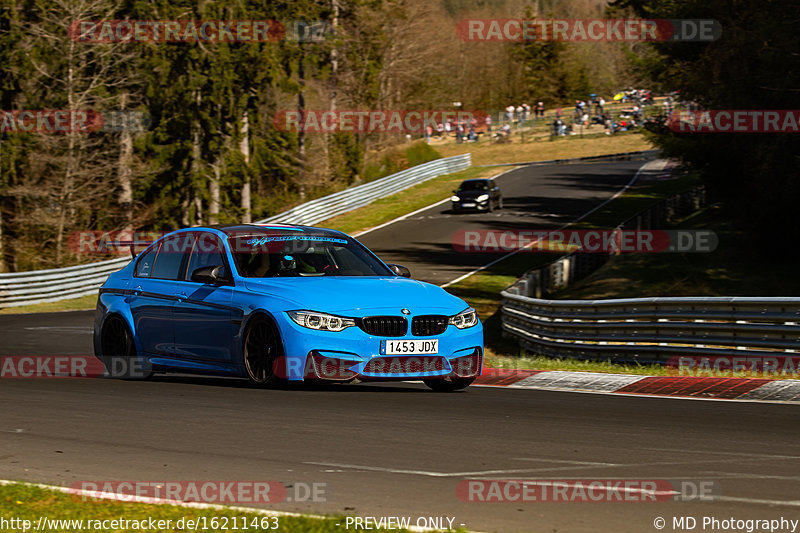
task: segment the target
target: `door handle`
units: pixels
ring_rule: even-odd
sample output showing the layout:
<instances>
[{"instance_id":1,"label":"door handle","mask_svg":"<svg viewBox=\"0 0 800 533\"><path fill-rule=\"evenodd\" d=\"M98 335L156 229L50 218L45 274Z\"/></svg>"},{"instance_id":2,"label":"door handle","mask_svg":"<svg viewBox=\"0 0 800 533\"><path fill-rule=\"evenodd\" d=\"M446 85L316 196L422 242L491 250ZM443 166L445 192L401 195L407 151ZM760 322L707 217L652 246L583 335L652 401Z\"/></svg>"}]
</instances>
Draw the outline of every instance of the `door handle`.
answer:
<instances>
[{"instance_id":1,"label":"door handle","mask_svg":"<svg viewBox=\"0 0 800 533\"><path fill-rule=\"evenodd\" d=\"M132 293L134 296L138 296L143 290L142 286L141 285L137 285L132 291Z\"/></svg>"},{"instance_id":2,"label":"door handle","mask_svg":"<svg viewBox=\"0 0 800 533\"><path fill-rule=\"evenodd\" d=\"M187 292L182 291L176 294L176 295L178 302L180 302L188 297L186 293Z\"/></svg>"}]
</instances>

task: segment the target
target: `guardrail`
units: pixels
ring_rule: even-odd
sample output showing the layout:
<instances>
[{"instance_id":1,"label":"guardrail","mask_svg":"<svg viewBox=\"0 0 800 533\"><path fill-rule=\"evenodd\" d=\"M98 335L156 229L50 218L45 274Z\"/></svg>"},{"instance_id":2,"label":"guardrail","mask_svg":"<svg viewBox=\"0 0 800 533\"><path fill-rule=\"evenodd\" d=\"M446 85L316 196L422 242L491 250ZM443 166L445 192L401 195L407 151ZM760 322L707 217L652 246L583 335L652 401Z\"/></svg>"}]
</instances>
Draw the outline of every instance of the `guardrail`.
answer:
<instances>
[{"instance_id":1,"label":"guardrail","mask_svg":"<svg viewBox=\"0 0 800 533\"><path fill-rule=\"evenodd\" d=\"M471 153L435 160L368 183L308 202L280 214L261 220L256 223L280 222L290 224L311 225L366 205L377 199L393 194L411 186L436 177L468 168L471 164ZM12 307L65 300L95 293L109 274L122 268L131 260L128 256L90 264L56 269L0 274L0 308Z\"/></svg>"},{"instance_id":2,"label":"guardrail","mask_svg":"<svg viewBox=\"0 0 800 533\"><path fill-rule=\"evenodd\" d=\"M695 355L737 357L755 357L796 355L800 347L800 298L702 297L653 298L598 300L565 300L559 301L530 298L502 291L502 325L504 334L515 338L522 347L541 355L584 359L649 362L666 362L669 358Z\"/></svg>"},{"instance_id":3,"label":"guardrail","mask_svg":"<svg viewBox=\"0 0 800 533\"><path fill-rule=\"evenodd\" d=\"M257 223L279 222L288 224L311 225L369 204L375 200L388 196L414 185L442 175L464 170L471 165L471 154L465 154L436 160L410 168L384 178L338 192L303 204L280 214L258 221Z\"/></svg>"}]
</instances>

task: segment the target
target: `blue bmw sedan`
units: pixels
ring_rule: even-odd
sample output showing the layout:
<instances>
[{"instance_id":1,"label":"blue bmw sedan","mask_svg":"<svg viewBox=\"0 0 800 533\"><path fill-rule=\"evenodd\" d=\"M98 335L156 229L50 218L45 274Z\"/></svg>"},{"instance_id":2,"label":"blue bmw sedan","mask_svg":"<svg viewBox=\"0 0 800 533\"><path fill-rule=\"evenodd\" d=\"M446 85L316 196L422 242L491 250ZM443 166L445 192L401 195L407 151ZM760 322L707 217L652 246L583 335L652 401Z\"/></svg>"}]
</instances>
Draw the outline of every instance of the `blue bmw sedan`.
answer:
<instances>
[{"instance_id":1,"label":"blue bmw sedan","mask_svg":"<svg viewBox=\"0 0 800 533\"><path fill-rule=\"evenodd\" d=\"M338 231L304 226L247 224L227 226L197 227L171 232L152 243L123 269L110 275L100 290L95 314L94 353L109 367L123 368L125 377L148 377L154 372L175 372L238 376L265 387L307 380L338 382L390 380L422 380L434 391L452 391L467 388L482 371L483 331L475 311L462 300L431 284L413 280L405 267L385 263L355 239Z\"/></svg>"}]
</instances>

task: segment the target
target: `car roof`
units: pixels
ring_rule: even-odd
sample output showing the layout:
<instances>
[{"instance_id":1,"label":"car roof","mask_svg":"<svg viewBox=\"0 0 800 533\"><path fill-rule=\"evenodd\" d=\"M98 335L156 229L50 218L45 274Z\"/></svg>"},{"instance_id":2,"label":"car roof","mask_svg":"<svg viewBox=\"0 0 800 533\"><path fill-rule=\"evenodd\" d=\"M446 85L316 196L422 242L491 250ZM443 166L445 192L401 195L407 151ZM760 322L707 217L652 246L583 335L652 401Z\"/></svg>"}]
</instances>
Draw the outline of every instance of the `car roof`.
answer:
<instances>
[{"instance_id":1,"label":"car roof","mask_svg":"<svg viewBox=\"0 0 800 533\"><path fill-rule=\"evenodd\" d=\"M250 224L214 225L205 226L205 228L214 229L223 233L228 236L235 236L283 233L300 234L305 233L317 235L333 235L340 236L344 234L339 231L326 228L308 226L274 223L275 224L267 223L263 224L254 223ZM203 227L195 227L194 230L203 229Z\"/></svg>"},{"instance_id":2,"label":"car roof","mask_svg":"<svg viewBox=\"0 0 800 533\"><path fill-rule=\"evenodd\" d=\"M477 182L488 182L493 180L486 178L475 178L473 179L468 179L463 181L462 184L466 183Z\"/></svg>"}]
</instances>

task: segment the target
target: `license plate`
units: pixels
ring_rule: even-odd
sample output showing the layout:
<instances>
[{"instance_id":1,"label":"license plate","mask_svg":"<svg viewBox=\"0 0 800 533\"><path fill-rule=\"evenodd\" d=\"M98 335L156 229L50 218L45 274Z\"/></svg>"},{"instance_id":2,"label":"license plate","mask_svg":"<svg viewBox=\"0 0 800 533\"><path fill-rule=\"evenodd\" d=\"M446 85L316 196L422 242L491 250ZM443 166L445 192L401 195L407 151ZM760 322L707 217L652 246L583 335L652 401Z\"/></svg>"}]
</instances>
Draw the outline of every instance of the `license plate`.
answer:
<instances>
[{"instance_id":1,"label":"license plate","mask_svg":"<svg viewBox=\"0 0 800 533\"><path fill-rule=\"evenodd\" d=\"M409 355L438 354L438 339L429 339L427 340L385 340L381 341L381 355Z\"/></svg>"},{"instance_id":2,"label":"license plate","mask_svg":"<svg viewBox=\"0 0 800 533\"><path fill-rule=\"evenodd\" d=\"M462 207L475 207L476 204L474 203L462 203Z\"/></svg>"}]
</instances>

